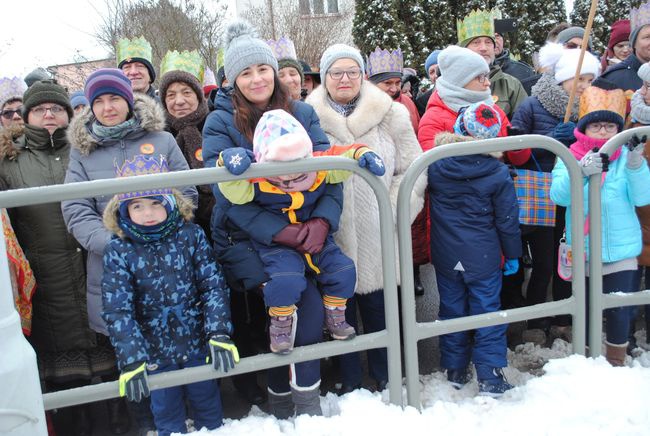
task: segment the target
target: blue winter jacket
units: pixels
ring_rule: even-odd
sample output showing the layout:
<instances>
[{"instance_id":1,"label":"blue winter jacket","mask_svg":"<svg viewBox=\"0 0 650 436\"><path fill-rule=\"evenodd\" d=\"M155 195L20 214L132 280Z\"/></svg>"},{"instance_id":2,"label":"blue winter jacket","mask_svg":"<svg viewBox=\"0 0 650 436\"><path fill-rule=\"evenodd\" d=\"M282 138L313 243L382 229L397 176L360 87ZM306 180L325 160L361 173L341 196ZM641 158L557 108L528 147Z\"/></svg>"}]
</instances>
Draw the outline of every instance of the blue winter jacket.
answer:
<instances>
[{"instance_id":1,"label":"blue winter jacket","mask_svg":"<svg viewBox=\"0 0 650 436\"><path fill-rule=\"evenodd\" d=\"M432 262L438 272L450 274L453 270L464 271L465 278L485 279L494 274L501 267L501 253L507 258L519 258L522 254L518 207L514 185L508 169L505 165L495 158L487 155L470 155L441 159L428 167L428 180L431 216L431 246Z\"/></svg>"},{"instance_id":2,"label":"blue winter jacket","mask_svg":"<svg viewBox=\"0 0 650 436\"><path fill-rule=\"evenodd\" d=\"M562 122L562 119L556 117L543 107L543 106L535 95L526 98L518 108L514 115L511 123L513 127L521 130L527 134L536 134L548 136L558 124ZM523 165L516 166L519 168L538 171L551 172L555 163L556 155L544 149L535 148L531 150L535 159L530 159ZM539 169L535 162L539 163Z\"/></svg>"},{"instance_id":3,"label":"blue winter jacket","mask_svg":"<svg viewBox=\"0 0 650 436\"><path fill-rule=\"evenodd\" d=\"M608 263L636 257L642 252L642 237L641 228L635 210L635 206L642 206L650 204L650 171L647 165L641 165L639 169L632 170L626 167L628 149L623 147L621 155L614 161L610 163L601 191L602 213L602 262ZM571 203L570 186L568 171L562 161L558 161L552 173L552 183L550 193L551 200L558 205L567 207L566 218L566 226L567 242L571 243L571 211L569 207ZM588 179L584 177L584 212L586 218L588 210ZM586 251L588 254L589 246L588 235L585 236Z\"/></svg>"},{"instance_id":4,"label":"blue winter jacket","mask_svg":"<svg viewBox=\"0 0 650 436\"><path fill-rule=\"evenodd\" d=\"M601 77L613 83L623 90L630 90L635 91L639 89L644 83L637 73L642 64L636 55L632 54L623 61L610 67L603 73Z\"/></svg>"},{"instance_id":5,"label":"blue winter jacket","mask_svg":"<svg viewBox=\"0 0 650 436\"><path fill-rule=\"evenodd\" d=\"M229 292L204 231L196 224L183 222L176 232L158 241L143 244L114 236L107 245L104 257L104 274L102 282L103 318L106 322L112 343L116 350L117 359L120 369L135 362L145 361L152 364L178 363L207 356L206 342L211 334L230 334L232 330L229 305Z\"/></svg>"}]
</instances>

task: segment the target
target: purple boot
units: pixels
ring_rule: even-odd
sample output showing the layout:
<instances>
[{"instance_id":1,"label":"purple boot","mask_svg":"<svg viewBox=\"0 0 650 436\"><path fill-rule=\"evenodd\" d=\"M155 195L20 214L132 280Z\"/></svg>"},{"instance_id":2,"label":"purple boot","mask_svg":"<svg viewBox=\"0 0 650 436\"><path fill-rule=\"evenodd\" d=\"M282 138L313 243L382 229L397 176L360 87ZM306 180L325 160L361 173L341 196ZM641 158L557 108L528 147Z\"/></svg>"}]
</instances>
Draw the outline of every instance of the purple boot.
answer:
<instances>
[{"instance_id":1,"label":"purple boot","mask_svg":"<svg viewBox=\"0 0 650 436\"><path fill-rule=\"evenodd\" d=\"M345 314L346 306L337 306L339 307L325 305L325 322L327 330L329 331L332 338L338 340L346 340L354 338L356 335L354 328L348 324L345 318Z\"/></svg>"},{"instance_id":2,"label":"purple boot","mask_svg":"<svg viewBox=\"0 0 650 436\"><path fill-rule=\"evenodd\" d=\"M280 354L289 354L293 349L297 317L295 311L292 315L286 316L271 316L269 332L270 336L270 348L273 353Z\"/></svg>"}]
</instances>

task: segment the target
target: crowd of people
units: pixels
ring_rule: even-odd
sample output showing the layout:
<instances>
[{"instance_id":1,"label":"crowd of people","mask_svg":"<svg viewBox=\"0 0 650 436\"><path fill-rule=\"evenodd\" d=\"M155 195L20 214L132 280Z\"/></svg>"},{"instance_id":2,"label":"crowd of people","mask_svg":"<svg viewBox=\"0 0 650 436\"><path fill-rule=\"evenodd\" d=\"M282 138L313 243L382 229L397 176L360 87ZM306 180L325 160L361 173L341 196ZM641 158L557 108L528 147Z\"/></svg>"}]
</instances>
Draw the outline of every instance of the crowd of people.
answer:
<instances>
[{"instance_id":1,"label":"crowd of people","mask_svg":"<svg viewBox=\"0 0 650 436\"><path fill-rule=\"evenodd\" d=\"M87 76L83 90L67 90L41 68L21 78L0 78L0 186L6 190L221 166L234 175L242 175L253 163L286 162L321 156L342 156L354 160L385 183L395 213L400 182L413 161L435 146L516 135L541 134L563 143L579 162L587 192L590 176L600 175L602 190L603 293L638 291L650 278L650 141L637 136L610 156L599 151L607 140L628 127L650 123L650 2L632 10L630 19L613 22L605 54L594 53L590 40L581 60L585 29L559 22L535 56L535 68L513 58L507 47L508 33L515 30L492 11L474 11L458 23L457 41L431 52L420 72L405 67L401 50L387 46L366 54L345 43L325 48L317 69L299 59L291 39L263 41L249 23L237 20L226 29L223 66L213 73L195 51L167 52L158 70L152 65L151 46L143 37L120 40L116 47L117 68L101 68ZM52 392L117 379L121 397L107 401L109 431L122 435L135 426L140 435L186 433L188 418L199 428L215 429L223 423L222 400L216 379L173 388L150 390L147 375L207 364L227 373L242 358L266 352L287 354L297 347L386 329L378 205L372 190L359 176L343 171L317 171L169 189L158 189L14 208L2 213L15 300L25 334L36 351L43 392ZM531 145L523 150L452 157L437 161L416 181L410 200L416 296L425 294L419 267L433 263L440 302L439 319L452 319L570 297L570 183L566 166L549 152ZM503 375L508 344L507 326L495 326L440 336L441 367L457 390L476 377L481 395L499 397L513 387ZM267 403L269 413L283 420L299 414L320 415L321 361L313 360L267 370L264 390L255 372L232 377L237 392L251 404ZM605 310L606 359L619 367L633 350L637 307ZM89 404L48 413L51 435L90 435L94 429ZM570 316L528 320L521 339L545 347L557 338L572 341ZM337 357L339 395L365 386L361 355L352 353ZM376 390L384 390L388 382L387 349L368 350L367 370ZM645 310L646 331L650 330L650 310ZM584 228L588 249L588 218Z\"/></svg>"}]
</instances>

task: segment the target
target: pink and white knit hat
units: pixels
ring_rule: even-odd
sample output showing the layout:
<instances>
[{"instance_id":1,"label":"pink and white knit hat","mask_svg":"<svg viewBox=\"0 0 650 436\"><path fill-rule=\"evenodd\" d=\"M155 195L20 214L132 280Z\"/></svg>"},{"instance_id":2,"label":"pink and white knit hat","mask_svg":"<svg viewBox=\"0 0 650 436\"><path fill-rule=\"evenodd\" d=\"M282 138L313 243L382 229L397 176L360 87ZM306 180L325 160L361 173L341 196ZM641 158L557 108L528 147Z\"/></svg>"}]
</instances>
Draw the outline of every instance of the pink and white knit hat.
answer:
<instances>
[{"instance_id":1,"label":"pink and white knit hat","mask_svg":"<svg viewBox=\"0 0 650 436\"><path fill-rule=\"evenodd\" d=\"M265 112L257 124L254 134L253 143L253 150L257 163L280 161L291 161L311 157L313 145L311 139L302 124L290 114L283 110L278 109Z\"/></svg>"}]
</instances>

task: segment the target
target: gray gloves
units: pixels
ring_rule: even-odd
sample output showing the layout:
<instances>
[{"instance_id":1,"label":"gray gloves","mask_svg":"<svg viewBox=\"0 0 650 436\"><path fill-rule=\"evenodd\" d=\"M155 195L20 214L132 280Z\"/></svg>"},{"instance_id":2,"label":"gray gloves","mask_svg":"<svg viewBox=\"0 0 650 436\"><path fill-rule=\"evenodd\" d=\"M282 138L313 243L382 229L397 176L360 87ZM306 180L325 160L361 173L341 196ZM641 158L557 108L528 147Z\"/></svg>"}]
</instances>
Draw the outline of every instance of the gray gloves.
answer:
<instances>
[{"instance_id":1,"label":"gray gloves","mask_svg":"<svg viewBox=\"0 0 650 436\"><path fill-rule=\"evenodd\" d=\"M579 163L582 171L583 176L588 177L595 174L599 174L608 170L609 160L609 156L605 153L599 153L598 148L594 148L594 149L585 154Z\"/></svg>"},{"instance_id":2,"label":"gray gloves","mask_svg":"<svg viewBox=\"0 0 650 436\"><path fill-rule=\"evenodd\" d=\"M627 168L632 169L638 169L644 162L644 158L643 156L645 144L647 138L645 135L640 138L636 135L631 138L630 142L626 145L629 151L627 155L627 159L626 164Z\"/></svg>"}]
</instances>

